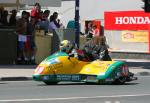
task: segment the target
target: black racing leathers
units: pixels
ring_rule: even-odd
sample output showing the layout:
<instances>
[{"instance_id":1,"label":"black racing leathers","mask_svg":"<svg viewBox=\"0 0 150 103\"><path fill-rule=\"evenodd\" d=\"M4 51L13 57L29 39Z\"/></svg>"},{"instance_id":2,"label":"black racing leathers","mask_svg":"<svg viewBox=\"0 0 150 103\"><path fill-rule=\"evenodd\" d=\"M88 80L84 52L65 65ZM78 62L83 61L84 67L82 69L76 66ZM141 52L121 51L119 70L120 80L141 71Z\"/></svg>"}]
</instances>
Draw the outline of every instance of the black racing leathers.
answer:
<instances>
[{"instance_id":1,"label":"black racing leathers","mask_svg":"<svg viewBox=\"0 0 150 103\"><path fill-rule=\"evenodd\" d=\"M105 61L111 61L111 58L110 58L108 50L106 45L97 45L93 43L95 42L92 41L90 41L85 44L83 49L85 57L87 57L91 60L89 61L93 61L99 59Z\"/></svg>"}]
</instances>

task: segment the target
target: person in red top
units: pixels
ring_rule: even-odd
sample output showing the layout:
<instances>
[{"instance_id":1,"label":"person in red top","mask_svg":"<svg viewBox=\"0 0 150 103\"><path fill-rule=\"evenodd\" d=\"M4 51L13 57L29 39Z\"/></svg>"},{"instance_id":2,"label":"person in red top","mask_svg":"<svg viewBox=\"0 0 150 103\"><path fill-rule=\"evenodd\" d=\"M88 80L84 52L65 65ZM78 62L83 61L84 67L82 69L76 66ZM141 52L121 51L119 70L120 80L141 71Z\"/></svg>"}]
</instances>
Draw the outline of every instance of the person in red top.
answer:
<instances>
[{"instance_id":1,"label":"person in red top","mask_svg":"<svg viewBox=\"0 0 150 103\"><path fill-rule=\"evenodd\" d=\"M93 37L97 37L100 36L100 29L95 25L94 24L92 28L93 36Z\"/></svg>"},{"instance_id":2,"label":"person in red top","mask_svg":"<svg viewBox=\"0 0 150 103\"><path fill-rule=\"evenodd\" d=\"M34 7L31 11L31 16L33 19L34 17L37 23L41 18L40 14L41 10L41 7L39 3L35 3L35 6Z\"/></svg>"}]
</instances>

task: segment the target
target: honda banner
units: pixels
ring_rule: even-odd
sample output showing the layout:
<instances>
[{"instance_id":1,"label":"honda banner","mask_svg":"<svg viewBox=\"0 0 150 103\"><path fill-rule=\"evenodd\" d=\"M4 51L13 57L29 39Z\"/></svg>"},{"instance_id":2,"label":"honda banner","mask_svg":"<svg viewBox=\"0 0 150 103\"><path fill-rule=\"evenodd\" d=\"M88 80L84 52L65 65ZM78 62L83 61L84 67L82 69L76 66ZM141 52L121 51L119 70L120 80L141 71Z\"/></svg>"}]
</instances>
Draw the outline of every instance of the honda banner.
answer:
<instances>
[{"instance_id":1,"label":"honda banner","mask_svg":"<svg viewBox=\"0 0 150 103\"><path fill-rule=\"evenodd\" d=\"M106 12L104 13L104 17L105 21L104 26L106 30L148 30L148 25L150 25L150 13L146 13L143 11L118 11L116 12Z\"/></svg>"}]
</instances>

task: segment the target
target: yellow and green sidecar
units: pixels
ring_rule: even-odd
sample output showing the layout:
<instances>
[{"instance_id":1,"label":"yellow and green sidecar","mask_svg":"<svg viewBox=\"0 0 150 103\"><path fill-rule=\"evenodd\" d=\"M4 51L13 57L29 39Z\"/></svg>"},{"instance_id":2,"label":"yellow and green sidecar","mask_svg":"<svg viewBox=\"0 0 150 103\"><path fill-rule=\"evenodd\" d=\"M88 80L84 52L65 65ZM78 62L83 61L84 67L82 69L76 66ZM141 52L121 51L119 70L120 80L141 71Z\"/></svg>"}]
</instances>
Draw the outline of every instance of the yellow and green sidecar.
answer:
<instances>
[{"instance_id":1,"label":"yellow and green sidecar","mask_svg":"<svg viewBox=\"0 0 150 103\"><path fill-rule=\"evenodd\" d=\"M129 71L128 67L125 62L121 61L101 61L97 60L92 62L89 62L81 61L76 58L68 56L69 55L63 52L58 52L48 57L39 64L35 70L33 75L33 79L36 81L42 81L48 85L55 84L56 84L59 82L65 81L78 82L92 83L105 84L113 84L111 83L119 84L123 84L130 81L135 80L138 78L134 77L134 74L130 72Z\"/></svg>"}]
</instances>

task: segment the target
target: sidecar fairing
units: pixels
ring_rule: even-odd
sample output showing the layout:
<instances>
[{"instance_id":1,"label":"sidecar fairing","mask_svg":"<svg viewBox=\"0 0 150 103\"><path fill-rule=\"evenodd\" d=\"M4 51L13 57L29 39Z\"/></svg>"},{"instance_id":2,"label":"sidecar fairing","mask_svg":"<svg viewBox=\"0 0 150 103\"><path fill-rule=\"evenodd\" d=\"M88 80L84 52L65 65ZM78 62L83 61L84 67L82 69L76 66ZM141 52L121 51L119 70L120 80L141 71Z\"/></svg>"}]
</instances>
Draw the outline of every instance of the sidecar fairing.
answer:
<instances>
[{"instance_id":1,"label":"sidecar fairing","mask_svg":"<svg viewBox=\"0 0 150 103\"><path fill-rule=\"evenodd\" d=\"M34 74L33 75L33 79L37 81L42 81L47 84L49 85L52 84L57 84L58 82L65 81L80 82L84 82L89 83L87 82L94 83L100 83L98 84L109 83L107 84L113 83L122 84L130 81L138 79L136 78L135 78L133 73L129 72L128 66L127 66L125 62L121 61L101 61L97 60L92 62L87 62L81 61L76 58L72 57L69 57L66 53L60 52L58 52L48 57L39 64L35 70Z\"/></svg>"}]
</instances>

